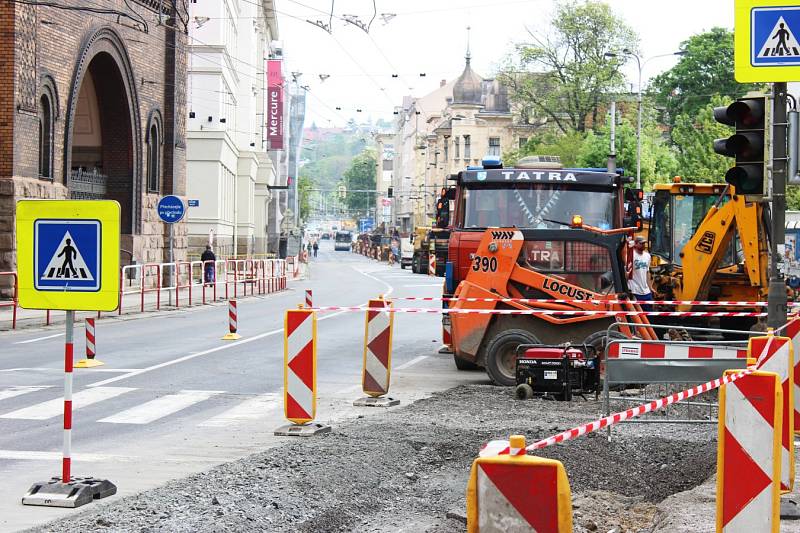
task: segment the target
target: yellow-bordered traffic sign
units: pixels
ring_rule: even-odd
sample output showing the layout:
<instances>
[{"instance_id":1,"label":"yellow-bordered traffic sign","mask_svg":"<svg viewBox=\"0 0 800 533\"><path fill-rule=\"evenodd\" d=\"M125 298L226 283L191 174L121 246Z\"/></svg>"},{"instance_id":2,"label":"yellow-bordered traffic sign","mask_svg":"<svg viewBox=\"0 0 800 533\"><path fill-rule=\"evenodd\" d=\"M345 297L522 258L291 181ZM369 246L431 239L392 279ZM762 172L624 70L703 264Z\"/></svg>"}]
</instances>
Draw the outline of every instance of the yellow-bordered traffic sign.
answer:
<instances>
[{"instance_id":1,"label":"yellow-bordered traffic sign","mask_svg":"<svg viewBox=\"0 0 800 533\"><path fill-rule=\"evenodd\" d=\"M784 82L800 80L800 5L797 0L735 0L735 79L739 82Z\"/></svg>"},{"instance_id":2,"label":"yellow-bordered traffic sign","mask_svg":"<svg viewBox=\"0 0 800 533\"><path fill-rule=\"evenodd\" d=\"M120 205L114 200L19 200L16 207L16 236L19 294L19 305L24 308L38 309L112 311L117 308L119 300Z\"/></svg>"}]
</instances>

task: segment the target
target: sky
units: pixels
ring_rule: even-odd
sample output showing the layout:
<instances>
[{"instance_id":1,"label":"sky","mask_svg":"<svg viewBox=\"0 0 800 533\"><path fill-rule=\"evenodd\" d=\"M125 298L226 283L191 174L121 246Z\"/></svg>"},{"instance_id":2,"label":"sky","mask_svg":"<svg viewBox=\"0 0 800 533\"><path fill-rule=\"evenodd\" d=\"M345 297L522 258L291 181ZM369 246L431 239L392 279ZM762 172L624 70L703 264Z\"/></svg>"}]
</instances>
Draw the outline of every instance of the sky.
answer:
<instances>
[{"instance_id":1,"label":"sky","mask_svg":"<svg viewBox=\"0 0 800 533\"><path fill-rule=\"evenodd\" d=\"M549 0L275 0L280 37L283 42L286 77L292 81L292 72L299 73L298 84L308 87L306 126L314 123L322 127L342 126L351 118L361 121L393 118L393 108L402 104L403 95L423 96L437 88L441 79L453 80L462 72L467 44L468 27L473 70L485 77L492 77L505 57L513 51L514 43L530 42L530 33L546 31L556 3ZM728 0L607 0L613 11L624 19L639 35L644 81L673 66L678 57L647 58L677 51L681 42L692 35L717 26L733 29L733 0ZM637 90L638 72L634 59L624 69L632 91ZM370 28L368 33L345 20L351 15ZM313 23L317 22L330 28L330 33ZM333 19L329 14L333 2ZM390 12L394 17L381 17Z\"/></svg>"}]
</instances>

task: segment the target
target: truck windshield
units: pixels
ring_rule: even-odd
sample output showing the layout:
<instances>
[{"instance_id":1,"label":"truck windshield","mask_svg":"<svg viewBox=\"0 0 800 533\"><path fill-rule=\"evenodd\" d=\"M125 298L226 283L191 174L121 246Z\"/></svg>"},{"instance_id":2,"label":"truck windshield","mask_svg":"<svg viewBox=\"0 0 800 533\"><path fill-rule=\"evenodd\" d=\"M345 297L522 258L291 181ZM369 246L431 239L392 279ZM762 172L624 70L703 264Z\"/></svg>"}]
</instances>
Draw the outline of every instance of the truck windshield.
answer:
<instances>
[{"instance_id":1,"label":"truck windshield","mask_svg":"<svg viewBox=\"0 0 800 533\"><path fill-rule=\"evenodd\" d=\"M615 192L603 189L552 184L515 184L509 187L478 186L465 189L464 220L463 228L512 227L542 229L564 229L563 225L551 221L569 223L574 215L581 215L585 224L606 229L613 227L614 218Z\"/></svg>"},{"instance_id":2,"label":"truck windshield","mask_svg":"<svg viewBox=\"0 0 800 533\"><path fill-rule=\"evenodd\" d=\"M335 236L335 242L341 242L350 243L352 239L351 234L350 232L337 232Z\"/></svg>"}]
</instances>

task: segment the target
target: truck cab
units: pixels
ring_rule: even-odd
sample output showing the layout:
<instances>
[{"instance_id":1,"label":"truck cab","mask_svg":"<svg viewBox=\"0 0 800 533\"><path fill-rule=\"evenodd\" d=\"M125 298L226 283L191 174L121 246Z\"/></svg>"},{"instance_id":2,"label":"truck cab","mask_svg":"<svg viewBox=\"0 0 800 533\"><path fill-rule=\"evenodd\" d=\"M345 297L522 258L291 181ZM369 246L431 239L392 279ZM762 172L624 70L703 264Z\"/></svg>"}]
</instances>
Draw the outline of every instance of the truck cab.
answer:
<instances>
[{"instance_id":1,"label":"truck cab","mask_svg":"<svg viewBox=\"0 0 800 533\"><path fill-rule=\"evenodd\" d=\"M455 203L451 221L448 260L452 265L452 274L447 277L446 292L451 294L468 273L476 250L485 230L490 227L511 227L534 230L556 230L568 226L573 215L580 214L585 224L605 229L622 227L624 206L623 185L629 181L619 173L610 173L600 169L564 169L555 157L535 156L520 161L514 168L504 168L498 159L485 159L482 167L471 167L448 178L453 184L447 194Z\"/></svg>"}]
</instances>

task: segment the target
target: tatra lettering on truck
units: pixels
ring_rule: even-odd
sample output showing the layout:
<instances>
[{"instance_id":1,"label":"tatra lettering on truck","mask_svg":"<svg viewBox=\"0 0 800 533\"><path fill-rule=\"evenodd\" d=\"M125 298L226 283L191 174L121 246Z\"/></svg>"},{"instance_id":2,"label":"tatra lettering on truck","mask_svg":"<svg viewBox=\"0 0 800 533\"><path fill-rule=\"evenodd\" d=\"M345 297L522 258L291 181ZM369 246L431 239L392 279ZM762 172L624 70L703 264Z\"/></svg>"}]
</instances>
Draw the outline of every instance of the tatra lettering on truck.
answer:
<instances>
[{"instance_id":1,"label":"tatra lettering on truck","mask_svg":"<svg viewBox=\"0 0 800 533\"><path fill-rule=\"evenodd\" d=\"M463 183L485 183L514 181L543 182L569 182L574 184L608 186L614 186L619 180L619 175L602 172L584 172L573 170L543 170L521 169L487 169L485 170L467 170L459 173L458 178Z\"/></svg>"}]
</instances>

